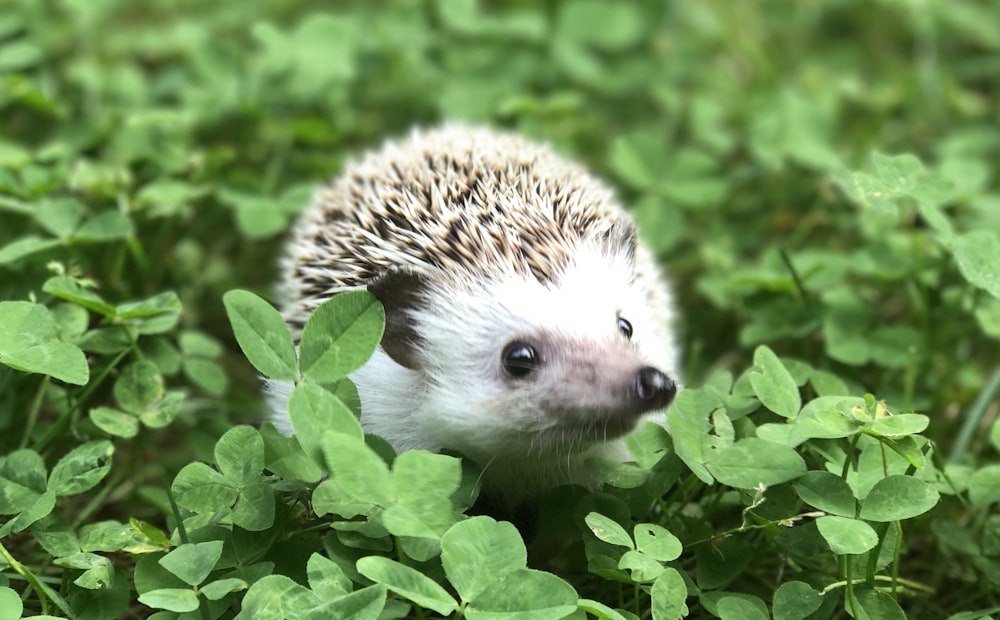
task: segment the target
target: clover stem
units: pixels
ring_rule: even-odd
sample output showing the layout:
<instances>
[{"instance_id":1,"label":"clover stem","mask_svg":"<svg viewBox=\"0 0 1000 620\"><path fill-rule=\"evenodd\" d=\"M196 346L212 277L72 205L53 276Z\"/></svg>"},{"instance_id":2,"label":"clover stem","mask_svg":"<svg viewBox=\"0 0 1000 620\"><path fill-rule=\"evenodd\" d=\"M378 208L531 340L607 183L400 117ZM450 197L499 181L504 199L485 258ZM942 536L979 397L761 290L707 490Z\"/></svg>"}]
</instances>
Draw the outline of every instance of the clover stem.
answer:
<instances>
[{"instance_id":1,"label":"clover stem","mask_svg":"<svg viewBox=\"0 0 1000 620\"><path fill-rule=\"evenodd\" d=\"M31 407L28 413L28 417L19 447L21 449L26 448L34 427L37 422L45 392L50 380L50 375L45 375L40 383L34 399L33 399Z\"/></svg>"}]
</instances>

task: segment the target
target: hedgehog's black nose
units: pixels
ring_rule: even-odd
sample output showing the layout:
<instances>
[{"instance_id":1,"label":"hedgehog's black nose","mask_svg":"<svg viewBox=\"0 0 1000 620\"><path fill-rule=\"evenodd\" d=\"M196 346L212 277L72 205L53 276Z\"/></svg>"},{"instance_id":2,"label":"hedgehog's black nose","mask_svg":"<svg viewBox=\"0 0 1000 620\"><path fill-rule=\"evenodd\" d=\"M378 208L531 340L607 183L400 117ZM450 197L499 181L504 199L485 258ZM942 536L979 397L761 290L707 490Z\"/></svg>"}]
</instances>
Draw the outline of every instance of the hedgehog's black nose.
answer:
<instances>
[{"instance_id":1,"label":"hedgehog's black nose","mask_svg":"<svg viewBox=\"0 0 1000 620\"><path fill-rule=\"evenodd\" d=\"M635 392L639 399L648 402L650 409L667 406L676 394L676 385L670 378L656 368L648 366L638 370L635 376Z\"/></svg>"}]
</instances>

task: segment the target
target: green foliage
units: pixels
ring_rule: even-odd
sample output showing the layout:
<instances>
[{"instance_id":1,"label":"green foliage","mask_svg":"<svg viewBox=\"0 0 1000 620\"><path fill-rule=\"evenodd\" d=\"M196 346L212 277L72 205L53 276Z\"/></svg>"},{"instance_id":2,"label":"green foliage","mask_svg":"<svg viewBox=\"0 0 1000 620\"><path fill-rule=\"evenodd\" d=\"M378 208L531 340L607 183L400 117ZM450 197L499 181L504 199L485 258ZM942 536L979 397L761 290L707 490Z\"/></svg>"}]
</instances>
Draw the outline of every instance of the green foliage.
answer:
<instances>
[{"instance_id":1,"label":"green foliage","mask_svg":"<svg viewBox=\"0 0 1000 620\"><path fill-rule=\"evenodd\" d=\"M0 618L396 618L447 615L472 619L634 618L984 618L1000 614L1000 421L996 420L1000 379L1000 198L994 164L1000 157L995 64L1000 10L992 3L819 2L797 3L409 0L370 2L65 2L7 0L0 14L0 608ZM392 452L360 429L358 397L347 377L374 351L383 331L383 308L366 292L340 294L313 314L296 344L277 311L257 294L272 286L279 236L308 201L313 187L370 144L446 117L505 126L545 141L614 182L673 281L687 366L684 389L668 413L669 431L650 423L629 439L636 463L592 462L602 490L555 490L540 499L535 529L468 513L476 495L474 470L452 456ZM295 438L255 423L263 407L256 372L295 385L288 407Z\"/></svg>"},{"instance_id":2,"label":"green foliage","mask_svg":"<svg viewBox=\"0 0 1000 620\"><path fill-rule=\"evenodd\" d=\"M83 352L77 347L60 339L56 333L55 321L47 307L25 301L4 301L0 307L4 321L0 337L3 350L0 360L6 365L17 370L45 374L66 382L78 385L86 384L89 377L89 369Z\"/></svg>"}]
</instances>

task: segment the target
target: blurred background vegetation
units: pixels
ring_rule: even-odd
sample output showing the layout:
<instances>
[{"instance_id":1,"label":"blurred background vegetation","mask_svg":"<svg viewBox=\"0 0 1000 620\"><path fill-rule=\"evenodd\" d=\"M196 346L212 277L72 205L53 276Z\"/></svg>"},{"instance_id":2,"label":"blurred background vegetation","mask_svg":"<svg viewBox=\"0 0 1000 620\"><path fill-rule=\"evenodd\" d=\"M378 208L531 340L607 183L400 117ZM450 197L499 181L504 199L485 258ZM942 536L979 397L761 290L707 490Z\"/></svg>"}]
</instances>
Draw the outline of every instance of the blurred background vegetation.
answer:
<instances>
[{"instance_id":1,"label":"blurred background vegetation","mask_svg":"<svg viewBox=\"0 0 1000 620\"><path fill-rule=\"evenodd\" d=\"M346 159L412 127L452 119L512 128L553 145L615 183L675 282L690 385L699 385L714 369L745 368L758 342L826 370L857 393L874 392L896 411L913 408L931 415L930 436L967 466L996 456L980 436L995 408L1000 330L1000 194L995 167L1000 157L1000 3L968 0L651 1L406 0L392 1L0 0L0 299L46 298L40 287L55 267L91 279L103 297L116 303L176 290L183 306L181 328L205 333L227 344L221 364L230 380L226 392L177 373L168 380L193 390L184 408L190 434L132 443L137 463L150 458L162 469L136 484L170 476L191 455L161 448L163 443L192 443L203 456L231 420L252 420L260 408L256 378L236 351L220 300L234 286L269 292L282 232L307 201L312 188L337 173ZM87 235L46 215L65 207L85 217L111 210L126 216L121 234ZM17 429L31 393L5 368L0 426Z\"/></svg>"},{"instance_id":2,"label":"blurred background vegetation","mask_svg":"<svg viewBox=\"0 0 1000 620\"><path fill-rule=\"evenodd\" d=\"M225 335L219 293L236 285L268 289L276 238L309 196L310 188L338 172L345 158L415 125L457 119L511 127L552 143L615 182L675 279L692 382L697 384L709 368L744 360L750 343L779 341L785 353L822 360L883 395L903 394L902 369L915 364L914 404L939 413L969 401L984 381L984 351L994 352L1000 324L995 298L987 308L948 290L955 270L931 269L947 257L905 192L878 203L853 194L854 171L868 169L870 152L917 154L916 183L933 183L957 230L1000 229L1000 212L994 168L1000 141L995 90L1000 67L1000 7L995 3L902 0L778 2L425 1L357 2L35 1L4 0L0 28L0 193L28 203L71 196L92 211L112 206L129 215L137 228L129 250L68 246L54 256L79 262L108 295L123 299L173 288L184 302L185 324ZM23 297L46 262L5 265L0 291L6 299ZM0 242L11 241L40 224L1 213Z\"/></svg>"}]
</instances>

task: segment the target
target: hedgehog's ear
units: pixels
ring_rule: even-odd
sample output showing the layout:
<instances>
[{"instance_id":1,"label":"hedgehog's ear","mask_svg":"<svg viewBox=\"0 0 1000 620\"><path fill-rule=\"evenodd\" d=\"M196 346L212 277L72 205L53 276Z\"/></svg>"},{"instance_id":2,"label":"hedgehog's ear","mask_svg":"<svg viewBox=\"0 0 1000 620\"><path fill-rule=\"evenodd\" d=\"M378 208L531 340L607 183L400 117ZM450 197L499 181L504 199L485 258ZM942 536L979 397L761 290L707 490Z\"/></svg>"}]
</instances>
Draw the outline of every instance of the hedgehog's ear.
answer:
<instances>
[{"instance_id":1,"label":"hedgehog's ear","mask_svg":"<svg viewBox=\"0 0 1000 620\"><path fill-rule=\"evenodd\" d=\"M624 257L630 262L634 262L634 259L638 241L637 238L637 229L633 220L628 217L619 217L606 234L606 248L609 254L616 254Z\"/></svg>"},{"instance_id":2,"label":"hedgehog's ear","mask_svg":"<svg viewBox=\"0 0 1000 620\"><path fill-rule=\"evenodd\" d=\"M420 338L416 330L411 310L420 305L424 299L423 292L426 287L426 277L415 271L407 269L392 269L376 279L366 288L384 305L386 316L386 326L381 342L382 349L389 357L399 364L409 369L418 370L420 366L417 350L421 345Z\"/></svg>"}]
</instances>

